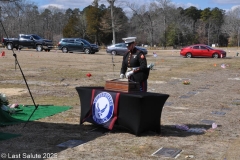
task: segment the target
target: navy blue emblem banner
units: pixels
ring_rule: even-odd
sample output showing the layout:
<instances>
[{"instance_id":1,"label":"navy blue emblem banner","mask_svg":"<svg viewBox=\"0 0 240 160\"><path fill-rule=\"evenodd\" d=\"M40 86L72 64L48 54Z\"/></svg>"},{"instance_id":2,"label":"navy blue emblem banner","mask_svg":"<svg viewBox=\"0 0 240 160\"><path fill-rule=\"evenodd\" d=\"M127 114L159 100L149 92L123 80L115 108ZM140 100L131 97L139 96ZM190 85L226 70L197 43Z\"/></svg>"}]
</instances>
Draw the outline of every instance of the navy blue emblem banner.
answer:
<instances>
[{"instance_id":1,"label":"navy blue emblem banner","mask_svg":"<svg viewBox=\"0 0 240 160\"><path fill-rule=\"evenodd\" d=\"M88 113L86 118L83 119L82 123L86 121L97 125L100 125L111 130L113 128L115 121L116 123L118 112L118 104L120 93L112 92L108 92L100 90L93 89L92 91L91 106L90 104L91 107L89 113Z\"/></svg>"}]
</instances>

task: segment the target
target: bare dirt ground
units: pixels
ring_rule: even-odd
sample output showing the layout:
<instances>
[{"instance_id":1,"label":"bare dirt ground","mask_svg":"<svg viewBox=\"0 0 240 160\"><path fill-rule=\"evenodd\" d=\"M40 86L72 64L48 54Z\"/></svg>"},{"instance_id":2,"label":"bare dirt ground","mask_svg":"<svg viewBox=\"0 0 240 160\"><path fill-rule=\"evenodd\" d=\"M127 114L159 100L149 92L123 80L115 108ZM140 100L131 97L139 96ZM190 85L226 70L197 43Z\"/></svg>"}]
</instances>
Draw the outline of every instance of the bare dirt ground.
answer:
<instances>
[{"instance_id":1,"label":"bare dirt ground","mask_svg":"<svg viewBox=\"0 0 240 160\"><path fill-rule=\"evenodd\" d=\"M179 50L149 50L147 57L148 63L155 63L154 69L150 73L148 83L148 92L164 93L170 95L163 109L161 116L161 135L154 132L145 132L138 136L133 135L127 130L118 126L111 131L97 127L88 123L79 126L80 116L80 100L75 88L79 86L104 86L106 80L118 78L120 70L122 57L109 55L103 50L93 55L88 55L81 53L61 53L61 51L39 52L32 50L15 51L19 63L25 76L36 104L48 104L72 106L72 109L53 116L28 123L24 129L24 124L2 127L0 127L0 132L21 134L21 136L10 140L0 141L0 152L15 155L25 153L34 155L48 153L54 156L52 159L75 159L172 159L161 156L152 156L160 147L181 149L180 154L174 159L225 160L236 160L240 159L240 124L240 57L235 54L240 51L236 48L224 48L227 52L227 58L222 59L202 58L194 58L188 59L179 56ZM17 65L15 65L15 59L11 51L4 49L0 49L1 53L3 50L7 53L5 57L0 57L0 92L7 95L10 103L27 104L33 104L22 75ZM59 144L69 140L81 140L87 143L73 148L62 148L56 146ZM186 125L190 128L201 128L206 130L202 133L187 132L176 128L175 125ZM212 124L202 123L206 120L214 122L218 125L216 129L212 129ZM190 85L183 85L184 80L190 81ZM153 58L152 52L156 52L158 56ZM87 73L91 73L91 77L86 76Z\"/></svg>"}]
</instances>

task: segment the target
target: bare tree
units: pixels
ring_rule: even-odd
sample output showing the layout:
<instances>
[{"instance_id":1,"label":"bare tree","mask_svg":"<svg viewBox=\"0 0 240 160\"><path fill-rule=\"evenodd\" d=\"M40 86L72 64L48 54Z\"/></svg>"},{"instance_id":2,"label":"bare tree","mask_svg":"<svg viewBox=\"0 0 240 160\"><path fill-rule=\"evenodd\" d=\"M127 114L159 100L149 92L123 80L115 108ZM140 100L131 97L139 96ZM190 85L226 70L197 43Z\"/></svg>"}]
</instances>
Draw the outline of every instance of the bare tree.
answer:
<instances>
[{"instance_id":1,"label":"bare tree","mask_svg":"<svg viewBox=\"0 0 240 160\"><path fill-rule=\"evenodd\" d=\"M145 33L143 32L147 32L147 37L150 36L150 43L151 47L153 45L154 29L154 11L149 10L149 6L148 5L144 5L140 6L135 3L132 3L128 2L127 5L133 12L133 17L131 19L132 27L133 27L137 30L143 34ZM137 22L134 22L135 21Z\"/></svg>"},{"instance_id":2,"label":"bare tree","mask_svg":"<svg viewBox=\"0 0 240 160\"><path fill-rule=\"evenodd\" d=\"M234 9L227 12L224 18L225 23L223 24L221 30L223 31L221 32L227 33L233 38L229 39L232 41L232 45L236 45L236 42L238 47L239 47L240 39L240 7L238 7Z\"/></svg>"},{"instance_id":3,"label":"bare tree","mask_svg":"<svg viewBox=\"0 0 240 160\"><path fill-rule=\"evenodd\" d=\"M158 15L162 15L161 16L163 23L164 28L163 35L163 47L166 48L166 43L167 39L166 34L167 36L166 30L169 23L171 19L172 15L171 9L175 7L175 6L172 5L171 0L155 0L157 1L157 5L159 9L158 10Z\"/></svg>"}]
</instances>

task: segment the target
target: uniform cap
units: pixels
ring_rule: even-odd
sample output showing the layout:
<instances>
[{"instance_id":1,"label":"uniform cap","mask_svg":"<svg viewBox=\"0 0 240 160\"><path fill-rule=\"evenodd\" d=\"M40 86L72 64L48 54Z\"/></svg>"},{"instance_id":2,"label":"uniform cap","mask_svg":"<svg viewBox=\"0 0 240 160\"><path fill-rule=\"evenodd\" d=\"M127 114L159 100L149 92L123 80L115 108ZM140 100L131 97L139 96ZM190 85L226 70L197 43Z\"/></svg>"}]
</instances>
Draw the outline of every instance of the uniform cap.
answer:
<instances>
[{"instance_id":1,"label":"uniform cap","mask_svg":"<svg viewBox=\"0 0 240 160\"><path fill-rule=\"evenodd\" d=\"M125 43L128 44L134 42L135 42L136 37L128 37L126 38L122 38L122 41L123 39Z\"/></svg>"}]
</instances>

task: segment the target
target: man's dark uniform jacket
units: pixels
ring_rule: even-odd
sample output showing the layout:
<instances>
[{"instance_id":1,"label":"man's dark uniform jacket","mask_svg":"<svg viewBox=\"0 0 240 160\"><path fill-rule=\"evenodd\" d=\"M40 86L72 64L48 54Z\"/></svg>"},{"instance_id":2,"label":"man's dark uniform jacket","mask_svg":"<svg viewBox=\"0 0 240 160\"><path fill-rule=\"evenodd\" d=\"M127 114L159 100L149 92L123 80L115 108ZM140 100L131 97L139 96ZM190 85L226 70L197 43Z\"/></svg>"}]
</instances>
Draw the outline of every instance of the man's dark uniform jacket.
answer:
<instances>
[{"instance_id":1,"label":"man's dark uniform jacket","mask_svg":"<svg viewBox=\"0 0 240 160\"><path fill-rule=\"evenodd\" d=\"M128 51L125 55L124 53L122 64L121 73L119 74L125 74L127 70L127 68L135 68L140 67L136 70L135 70L132 76L130 76L130 79L135 82L140 82L140 83L148 79L149 72L149 68L147 68L147 61L145 56L142 51L138 49L135 47L132 51Z\"/></svg>"}]
</instances>

